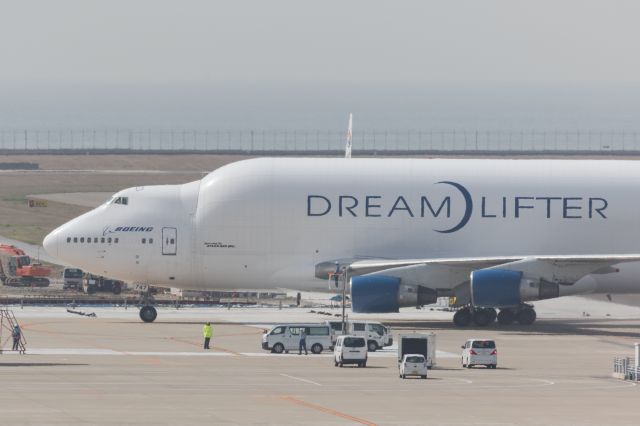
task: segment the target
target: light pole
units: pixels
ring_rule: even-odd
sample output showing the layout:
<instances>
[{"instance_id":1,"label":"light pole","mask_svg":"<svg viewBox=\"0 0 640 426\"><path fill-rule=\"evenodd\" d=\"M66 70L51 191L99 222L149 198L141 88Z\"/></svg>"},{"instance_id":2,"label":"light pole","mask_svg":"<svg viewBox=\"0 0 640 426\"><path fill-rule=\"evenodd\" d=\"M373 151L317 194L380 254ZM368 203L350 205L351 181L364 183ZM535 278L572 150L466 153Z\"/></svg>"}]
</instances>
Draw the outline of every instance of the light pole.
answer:
<instances>
[{"instance_id":1,"label":"light pole","mask_svg":"<svg viewBox=\"0 0 640 426\"><path fill-rule=\"evenodd\" d=\"M348 280L348 279L347 275L348 271L347 267L343 267L342 270L343 279L342 298L342 334L345 335L346 333L346 287Z\"/></svg>"}]
</instances>

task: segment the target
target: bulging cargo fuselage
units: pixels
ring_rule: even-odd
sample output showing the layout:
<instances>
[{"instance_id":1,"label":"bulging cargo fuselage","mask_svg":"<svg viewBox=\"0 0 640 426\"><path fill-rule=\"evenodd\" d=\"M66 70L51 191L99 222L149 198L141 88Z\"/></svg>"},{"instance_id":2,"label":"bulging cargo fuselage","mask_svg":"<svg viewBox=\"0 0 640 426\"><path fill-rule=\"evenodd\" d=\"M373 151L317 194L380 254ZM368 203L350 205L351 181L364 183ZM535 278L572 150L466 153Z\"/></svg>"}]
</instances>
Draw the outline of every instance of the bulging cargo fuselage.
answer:
<instances>
[{"instance_id":1,"label":"bulging cargo fuselage","mask_svg":"<svg viewBox=\"0 0 640 426\"><path fill-rule=\"evenodd\" d=\"M425 259L508 256L620 254L637 253L640 242L640 202L637 196L640 179L640 164L633 161L433 159L359 159L272 158L241 161L220 168L199 181L178 185L131 188L118 192L107 203L57 228L43 241L46 251L67 265L127 281L190 289L258 289L262 288L327 289L327 281L314 277L316 265L346 259ZM620 273L589 277L589 291L639 292L637 281L640 265L634 262L619 265Z\"/></svg>"}]
</instances>

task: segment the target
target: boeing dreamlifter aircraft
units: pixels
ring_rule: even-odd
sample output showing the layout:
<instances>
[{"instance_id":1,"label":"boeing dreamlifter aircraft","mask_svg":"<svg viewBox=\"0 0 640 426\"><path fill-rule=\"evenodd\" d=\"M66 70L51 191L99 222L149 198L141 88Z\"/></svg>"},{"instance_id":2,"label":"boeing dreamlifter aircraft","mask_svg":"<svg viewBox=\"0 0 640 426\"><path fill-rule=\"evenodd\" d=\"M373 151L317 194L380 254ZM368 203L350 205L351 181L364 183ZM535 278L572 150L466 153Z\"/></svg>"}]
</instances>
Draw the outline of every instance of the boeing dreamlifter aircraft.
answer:
<instances>
[{"instance_id":1,"label":"boeing dreamlifter aircraft","mask_svg":"<svg viewBox=\"0 0 640 426\"><path fill-rule=\"evenodd\" d=\"M286 288L306 290L329 290L328 277L336 271L347 271L354 312L395 312L402 307L426 305L443 296L455 297L454 323L486 325L490 322L532 324L536 315L528 301L595 292L618 293L640 292L640 201L638 193L640 163L632 161L452 159L367 159L263 158L236 162L217 169L201 180L181 185L135 187L118 192L105 204L57 228L44 239L44 250L64 263L95 273L129 281L188 289L239 289ZM158 312L148 303L141 308L140 315L143 321L154 321Z\"/></svg>"}]
</instances>

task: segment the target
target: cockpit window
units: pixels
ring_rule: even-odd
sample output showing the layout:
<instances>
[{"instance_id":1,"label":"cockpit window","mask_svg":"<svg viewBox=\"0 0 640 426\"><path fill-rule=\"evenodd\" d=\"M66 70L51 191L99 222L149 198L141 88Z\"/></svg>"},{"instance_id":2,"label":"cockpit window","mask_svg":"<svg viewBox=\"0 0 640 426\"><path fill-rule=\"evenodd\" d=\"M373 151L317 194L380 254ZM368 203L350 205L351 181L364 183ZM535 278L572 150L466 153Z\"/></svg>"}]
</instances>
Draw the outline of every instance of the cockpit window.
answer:
<instances>
[{"instance_id":1,"label":"cockpit window","mask_svg":"<svg viewBox=\"0 0 640 426\"><path fill-rule=\"evenodd\" d=\"M113 201L113 204L128 205L128 197L115 197Z\"/></svg>"}]
</instances>

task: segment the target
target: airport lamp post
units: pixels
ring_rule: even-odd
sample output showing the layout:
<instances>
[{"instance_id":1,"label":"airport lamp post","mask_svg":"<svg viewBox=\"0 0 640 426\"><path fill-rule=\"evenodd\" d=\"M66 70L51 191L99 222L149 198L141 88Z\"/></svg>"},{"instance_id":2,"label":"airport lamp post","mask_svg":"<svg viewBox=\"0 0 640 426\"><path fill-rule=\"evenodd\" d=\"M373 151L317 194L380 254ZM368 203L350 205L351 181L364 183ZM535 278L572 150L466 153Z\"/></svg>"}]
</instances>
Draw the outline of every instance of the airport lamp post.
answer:
<instances>
[{"instance_id":1,"label":"airport lamp post","mask_svg":"<svg viewBox=\"0 0 640 426\"><path fill-rule=\"evenodd\" d=\"M346 334L346 319L345 315L346 311L346 296L347 274L347 269L348 268L344 267L342 268L343 274L342 273L343 278L342 299L342 335Z\"/></svg>"}]
</instances>

